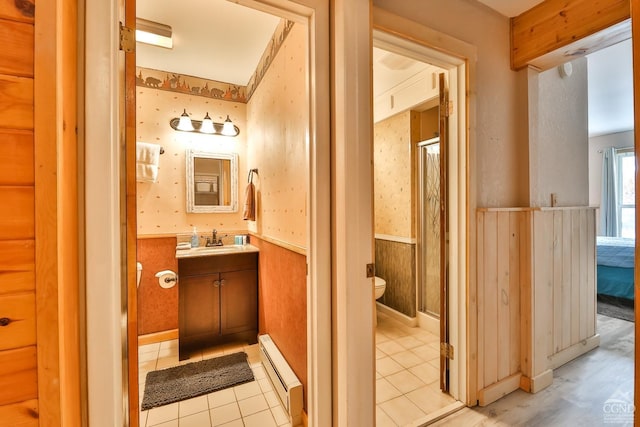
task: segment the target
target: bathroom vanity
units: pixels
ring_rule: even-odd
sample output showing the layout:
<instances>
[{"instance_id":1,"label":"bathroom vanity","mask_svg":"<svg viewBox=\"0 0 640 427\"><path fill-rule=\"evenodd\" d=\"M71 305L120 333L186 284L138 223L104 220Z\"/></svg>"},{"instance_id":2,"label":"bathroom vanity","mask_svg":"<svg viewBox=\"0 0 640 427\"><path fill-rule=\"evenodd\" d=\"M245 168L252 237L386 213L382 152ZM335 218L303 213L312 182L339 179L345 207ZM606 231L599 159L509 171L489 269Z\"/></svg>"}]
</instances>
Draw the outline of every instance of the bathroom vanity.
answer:
<instances>
[{"instance_id":1,"label":"bathroom vanity","mask_svg":"<svg viewBox=\"0 0 640 427\"><path fill-rule=\"evenodd\" d=\"M191 352L228 342L237 341L256 343L258 332L258 249L250 245L244 246L228 246L217 248L197 248L175 252L178 262L179 289L179 360L189 359Z\"/></svg>"}]
</instances>

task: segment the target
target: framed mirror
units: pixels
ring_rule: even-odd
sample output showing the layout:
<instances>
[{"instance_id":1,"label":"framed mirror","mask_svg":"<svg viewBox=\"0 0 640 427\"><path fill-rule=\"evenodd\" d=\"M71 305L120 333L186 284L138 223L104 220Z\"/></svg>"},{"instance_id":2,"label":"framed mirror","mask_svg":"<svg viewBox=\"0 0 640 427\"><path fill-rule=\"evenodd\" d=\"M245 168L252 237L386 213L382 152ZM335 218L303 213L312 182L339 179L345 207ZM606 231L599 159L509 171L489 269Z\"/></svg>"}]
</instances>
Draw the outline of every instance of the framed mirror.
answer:
<instances>
[{"instance_id":1,"label":"framed mirror","mask_svg":"<svg viewBox=\"0 0 640 427\"><path fill-rule=\"evenodd\" d=\"M238 162L236 154L204 152L188 149L186 153L186 171L187 213L211 213L238 212Z\"/></svg>"}]
</instances>

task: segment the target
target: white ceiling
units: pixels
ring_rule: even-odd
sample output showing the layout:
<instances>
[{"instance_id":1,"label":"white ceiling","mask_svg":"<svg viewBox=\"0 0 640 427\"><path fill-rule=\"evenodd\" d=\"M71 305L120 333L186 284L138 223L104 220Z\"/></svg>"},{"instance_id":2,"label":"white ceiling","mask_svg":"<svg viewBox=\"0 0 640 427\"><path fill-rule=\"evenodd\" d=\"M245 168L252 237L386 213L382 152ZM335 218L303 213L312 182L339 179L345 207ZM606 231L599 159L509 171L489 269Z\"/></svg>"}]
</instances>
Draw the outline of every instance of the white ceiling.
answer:
<instances>
[{"instance_id":1,"label":"white ceiling","mask_svg":"<svg viewBox=\"0 0 640 427\"><path fill-rule=\"evenodd\" d=\"M175 0L137 0L137 16L172 26L175 47L171 50L137 43L137 61L139 66L206 78L241 85L246 85L254 70L278 23L280 18L242 6L226 0L181 0L178 7ZM631 42L627 41L588 56L589 88L589 134L593 136L633 129L633 94L631 56ZM403 59L378 49L374 49L374 96L385 91L407 79L424 68L424 64L414 61L404 63ZM509 17L516 16L541 2L543 0L477 0Z\"/></svg>"},{"instance_id":2,"label":"white ceiling","mask_svg":"<svg viewBox=\"0 0 640 427\"><path fill-rule=\"evenodd\" d=\"M174 49L168 49L137 43L137 64L142 67L163 70L246 86L278 23L280 18L223 0L137 0L137 17L172 26Z\"/></svg>"}]
</instances>

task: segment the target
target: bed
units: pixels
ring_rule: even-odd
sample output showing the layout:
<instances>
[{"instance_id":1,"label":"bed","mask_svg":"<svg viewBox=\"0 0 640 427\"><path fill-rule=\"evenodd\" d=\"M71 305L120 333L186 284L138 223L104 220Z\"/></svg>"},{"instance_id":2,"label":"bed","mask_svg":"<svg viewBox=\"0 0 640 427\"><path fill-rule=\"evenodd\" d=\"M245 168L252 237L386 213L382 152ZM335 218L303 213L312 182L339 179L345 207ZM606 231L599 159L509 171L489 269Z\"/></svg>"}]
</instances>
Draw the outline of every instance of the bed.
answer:
<instances>
[{"instance_id":1,"label":"bed","mask_svg":"<svg viewBox=\"0 0 640 427\"><path fill-rule=\"evenodd\" d=\"M597 294L632 300L634 299L634 260L635 240L627 238L597 236Z\"/></svg>"}]
</instances>

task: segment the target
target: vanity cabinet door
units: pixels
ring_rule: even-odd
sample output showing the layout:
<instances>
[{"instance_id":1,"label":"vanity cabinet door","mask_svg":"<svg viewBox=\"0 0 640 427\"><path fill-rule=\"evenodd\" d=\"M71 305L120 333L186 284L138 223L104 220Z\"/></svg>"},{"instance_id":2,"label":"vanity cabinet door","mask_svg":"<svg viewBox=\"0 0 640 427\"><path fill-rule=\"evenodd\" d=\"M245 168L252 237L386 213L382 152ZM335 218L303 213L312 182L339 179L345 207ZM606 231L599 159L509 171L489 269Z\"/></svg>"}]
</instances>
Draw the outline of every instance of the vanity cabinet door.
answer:
<instances>
[{"instance_id":1,"label":"vanity cabinet door","mask_svg":"<svg viewBox=\"0 0 640 427\"><path fill-rule=\"evenodd\" d=\"M215 340L220 335L220 279L218 274L198 276L180 276L179 309L179 320L180 348L195 347L199 344L205 345Z\"/></svg>"},{"instance_id":2,"label":"vanity cabinet door","mask_svg":"<svg viewBox=\"0 0 640 427\"><path fill-rule=\"evenodd\" d=\"M220 318L222 335L233 334L244 332L253 331L257 334L257 319L258 315L257 302L257 270L241 270L243 271L226 272L221 275L221 283L220 290L222 300Z\"/></svg>"}]
</instances>

